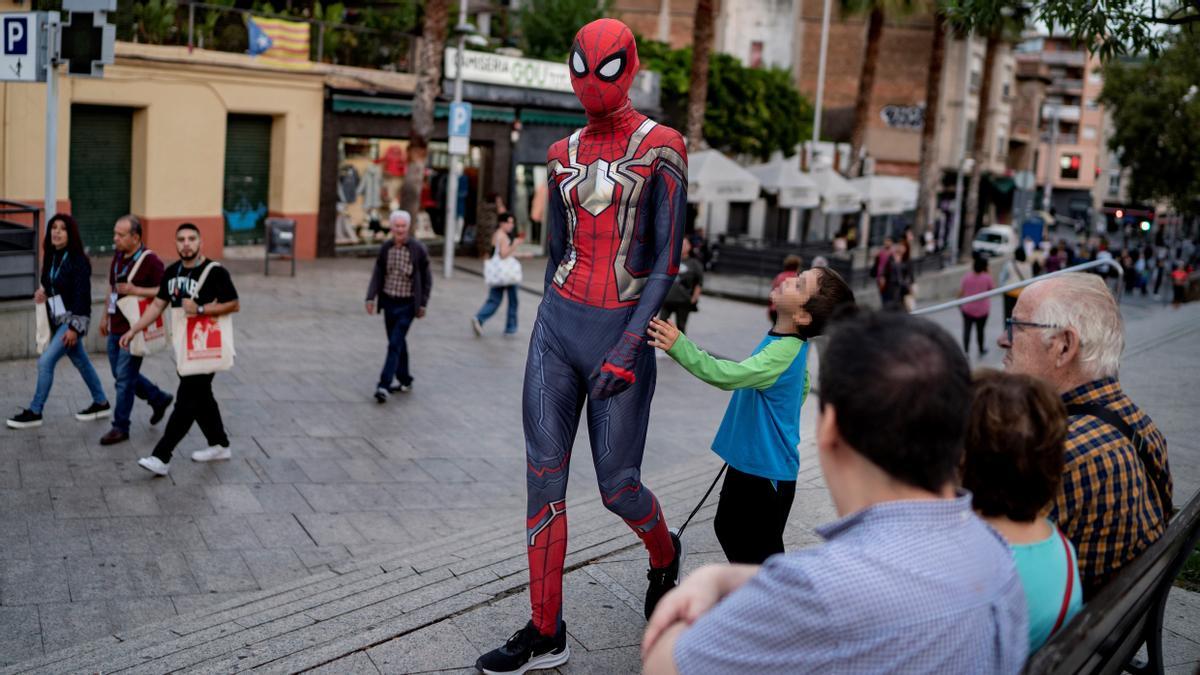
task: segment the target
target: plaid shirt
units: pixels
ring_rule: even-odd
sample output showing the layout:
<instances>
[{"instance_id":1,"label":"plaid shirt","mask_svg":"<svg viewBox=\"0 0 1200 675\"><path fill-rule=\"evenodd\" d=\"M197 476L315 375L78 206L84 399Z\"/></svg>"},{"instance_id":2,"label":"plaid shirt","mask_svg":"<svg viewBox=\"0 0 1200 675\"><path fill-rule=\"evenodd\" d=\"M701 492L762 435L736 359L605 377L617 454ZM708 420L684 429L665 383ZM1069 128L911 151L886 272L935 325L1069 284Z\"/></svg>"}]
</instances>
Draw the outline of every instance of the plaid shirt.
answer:
<instances>
[{"instance_id":1,"label":"plaid shirt","mask_svg":"<svg viewBox=\"0 0 1200 675\"><path fill-rule=\"evenodd\" d=\"M407 246L394 246L388 251L387 267L382 292L389 296L397 298L411 298L413 294L413 274L414 268L411 254Z\"/></svg>"},{"instance_id":2,"label":"plaid shirt","mask_svg":"<svg viewBox=\"0 0 1200 675\"><path fill-rule=\"evenodd\" d=\"M1170 495L1171 484L1166 441L1151 419L1125 395L1116 379L1109 377L1088 383L1062 395L1065 404L1098 403L1117 413L1145 440L1151 466L1144 466L1134 446L1118 429L1090 415L1070 416L1062 484L1049 515L1076 546L1084 590L1089 594L1105 584L1110 576L1152 544L1164 532L1166 520L1152 480L1163 481Z\"/></svg>"}]
</instances>

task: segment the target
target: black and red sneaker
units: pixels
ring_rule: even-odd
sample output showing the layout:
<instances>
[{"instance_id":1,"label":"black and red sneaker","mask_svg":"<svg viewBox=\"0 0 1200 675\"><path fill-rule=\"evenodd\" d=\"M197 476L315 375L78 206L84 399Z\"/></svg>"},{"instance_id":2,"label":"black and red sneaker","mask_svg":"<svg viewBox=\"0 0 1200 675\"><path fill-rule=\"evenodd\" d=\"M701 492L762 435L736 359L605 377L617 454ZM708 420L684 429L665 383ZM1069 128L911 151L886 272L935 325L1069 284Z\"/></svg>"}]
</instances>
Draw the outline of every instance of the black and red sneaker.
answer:
<instances>
[{"instance_id":1,"label":"black and red sneaker","mask_svg":"<svg viewBox=\"0 0 1200 675\"><path fill-rule=\"evenodd\" d=\"M565 623L560 621L556 635L552 637L542 636L531 620L524 628L514 633L504 645L481 656L476 663L476 668L486 675L520 675L530 670L552 668L566 663L570 655L569 645L567 645Z\"/></svg>"},{"instance_id":2,"label":"black and red sneaker","mask_svg":"<svg viewBox=\"0 0 1200 675\"><path fill-rule=\"evenodd\" d=\"M674 559L669 565L663 568L650 568L647 574L649 584L646 594L644 611L646 619L649 620L659 602L667 593L678 585L678 579L684 555L684 550L681 540L673 529L669 534L676 551Z\"/></svg>"}]
</instances>

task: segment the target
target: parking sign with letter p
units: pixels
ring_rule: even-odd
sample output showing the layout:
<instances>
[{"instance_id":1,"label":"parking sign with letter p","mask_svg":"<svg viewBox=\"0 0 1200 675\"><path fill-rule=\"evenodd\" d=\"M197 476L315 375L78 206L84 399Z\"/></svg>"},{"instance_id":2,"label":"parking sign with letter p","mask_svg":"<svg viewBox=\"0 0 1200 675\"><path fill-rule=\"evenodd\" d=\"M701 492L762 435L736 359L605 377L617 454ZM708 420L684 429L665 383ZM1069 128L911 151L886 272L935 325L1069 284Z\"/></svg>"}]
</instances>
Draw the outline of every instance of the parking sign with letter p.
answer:
<instances>
[{"instance_id":1,"label":"parking sign with letter p","mask_svg":"<svg viewBox=\"0 0 1200 675\"><path fill-rule=\"evenodd\" d=\"M3 21L3 45L5 54L13 56L28 56L28 19L26 14L15 16L5 17Z\"/></svg>"}]
</instances>

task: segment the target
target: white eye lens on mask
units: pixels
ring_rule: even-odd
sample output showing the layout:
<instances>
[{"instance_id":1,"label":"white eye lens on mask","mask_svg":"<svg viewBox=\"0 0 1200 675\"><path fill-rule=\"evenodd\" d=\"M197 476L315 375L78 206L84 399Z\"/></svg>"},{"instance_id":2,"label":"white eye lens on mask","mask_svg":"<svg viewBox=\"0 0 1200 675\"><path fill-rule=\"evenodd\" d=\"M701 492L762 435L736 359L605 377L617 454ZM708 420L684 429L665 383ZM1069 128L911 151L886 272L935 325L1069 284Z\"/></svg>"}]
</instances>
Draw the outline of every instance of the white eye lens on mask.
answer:
<instances>
[{"instance_id":1,"label":"white eye lens on mask","mask_svg":"<svg viewBox=\"0 0 1200 675\"><path fill-rule=\"evenodd\" d=\"M597 76L603 80L610 81L614 80L619 76L623 69L625 61L624 55L617 55L616 57L612 57L601 65L597 71Z\"/></svg>"},{"instance_id":2,"label":"white eye lens on mask","mask_svg":"<svg viewBox=\"0 0 1200 675\"><path fill-rule=\"evenodd\" d=\"M586 67L579 53L575 51L572 55L571 60L572 69L576 75L581 76L586 75Z\"/></svg>"}]
</instances>

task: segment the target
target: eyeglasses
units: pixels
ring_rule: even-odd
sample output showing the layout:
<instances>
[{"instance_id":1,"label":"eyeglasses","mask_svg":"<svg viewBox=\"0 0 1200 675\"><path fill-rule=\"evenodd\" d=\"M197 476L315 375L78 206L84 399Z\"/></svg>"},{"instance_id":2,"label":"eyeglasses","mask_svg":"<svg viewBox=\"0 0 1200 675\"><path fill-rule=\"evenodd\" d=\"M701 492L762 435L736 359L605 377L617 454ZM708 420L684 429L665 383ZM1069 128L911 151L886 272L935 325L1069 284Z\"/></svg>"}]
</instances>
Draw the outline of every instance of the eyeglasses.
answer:
<instances>
[{"instance_id":1,"label":"eyeglasses","mask_svg":"<svg viewBox=\"0 0 1200 675\"><path fill-rule=\"evenodd\" d=\"M1051 324L1022 321L1011 318L1005 319L1005 329L1007 341L1011 344L1013 340L1014 327L1029 328L1041 328L1056 329L1061 327Z\"/></svg>"}]
</instances>

